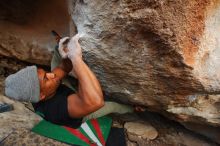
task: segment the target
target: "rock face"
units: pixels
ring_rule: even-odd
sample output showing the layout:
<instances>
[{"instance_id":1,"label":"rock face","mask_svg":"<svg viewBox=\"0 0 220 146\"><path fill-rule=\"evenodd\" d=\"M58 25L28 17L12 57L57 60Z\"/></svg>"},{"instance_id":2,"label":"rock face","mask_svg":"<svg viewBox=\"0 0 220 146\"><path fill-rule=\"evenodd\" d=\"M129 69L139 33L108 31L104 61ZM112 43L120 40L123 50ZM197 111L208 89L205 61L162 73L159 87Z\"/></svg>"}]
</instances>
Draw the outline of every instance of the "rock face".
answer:
<instances>
[{"instance_id":1,"label":"rock face","mask_svg":"<svg viewBox=\"0 0 220 146\"><path fill-rule=\"evenodd\" d=\"M143 112L145 113L139 113L138 116L140 117L139 120L132 118L128 119L128 117L124 116L118 118L125 121L124 127L126 130L126 134L128 137L129 142L126 144L129 146L135 146L133 145L140 146L171 146L183 146L202 146L200 145L207 146L214 146L219 144L214 143L206 138L200 135L198 135L191 131L184 128L183 126L176 122L165 118L155 113L147 112Z\"/></svg>"},{"instance_id":2,"label":"rock face","mask_svg":"<svg viewBox=\"0 0 220 146\"><path fill-rule=\"evenodd\" d=\"M25 0L17 0L13 1L1 0L0 5L0 56L6 56L12 58L16 58L20 60L43 65L49 65L51 58L51 52L55 44L55 40L51 34L51 30L56 30L57 32L61 32L66 35L70 33L69 28L71 23L70 18L68 12L68 8L65 1L55 0L44 1L44 0L31 1Z\"/></svg>"},{"instance_id":3,"label":"rock face","mask_svg":"<svg viewBox=\"0 0 220 146\"><path fill-rule=\"evenodd\" d=\"M173 1L165 0L87 0L68 0L69 7L66 6L64 2L59 0L53 1L51 0L47 1L39 0L34 3L29 4L29 0L20 0L7 5L5 0L0 1L0 19L1 23L0 28L0 56L13 57L24 61L46 65L49 65L49 61L51 57L51 49L54 45L53 38L48 36L51 29L55 29L65 35L72 34L75 30L71 23L73 21L78 32L84 34L81 43L84 53L85 60L98 77L106 94L111 97L122 101L147 106L149 110L158 112L170 118L181 122L187 127L198 131L203 134L208 132L201 131L193 125L205 125L207 130L213 129L217 129L216 134L218 133L220 124L220 76L219 71L220 65L219 61L220 55L219 45L220 39L220 0L177 0ZM217 141L219 136L214 135L205 135ZM70 13L72 21L68 18ZM69 15L67 10L69 8Z\"/></svg>"},{"instance_id":4,"label":"rock face","mask_svg":"<svg viewBox=\"0 0 220 146\"><path fill-rule=\"evenodd\" d=\"M23 128L25 128L29 130L33 128L33 126L37 124L38 122L42 120L42 118L25 107L24 104L20 103L21 102L14 101L0 94L0 103L5 103L12 104L14 109L13 111L0 113L0 120L1 118L0 125L0 141L3 139L16 129Z\"/></svg>"},{"instance_id":5,"label":"rock face","mask_svg":"<svg viewBox=\"0 0 220 146\"><path fill-rule=\"evenodd\" d=\"M127 131L132 134L140 137L144 139L148 139L152 140L156 138L158 135L158 133L156 129L148 123L144 122L146 123L128 122L124 125L124 126Z\"/></svg>"},{"instance_id":6,"label":"rock face","mask_svg":"<svg viewBox=\"0 0 220 146\"><path fill-rule=\"evenodd\" d=\"M182 122L190 122L211 125L215 127L220 127L219 96L220 86L219 67L220 65L219 60L220 56L219 45L220 37L219 33L220 15L220 1L214 0L178 0L174 1L162 0L157 1L153 0L148 1L144 0L117 0L111 1L95 0L91 1L85 0L71 0L72 8L71 14L78 32L84 34L81 43L84 50L84 54L88 63L98 76L107 95L121 100L143 105L148 106L150 110L160 112L169 117Z\"/></svg>"},{"instance_id":7,"label":"rock face","mask_svg":"<svg viewBox=\"0 0 220 146\"><path fill-rule=\"evenodd\" d=\"M29 145L31 144L33 146L43 146L47 145L58 146L70 146L67 144L56 141L52 139L49 139L43 136L41 136L30 131L29 130L20 128L21 129L15 129L5 140L0 143L1 144L4 146L16 146L14 145L21 146Z\"/></svg>"}]
</instances>

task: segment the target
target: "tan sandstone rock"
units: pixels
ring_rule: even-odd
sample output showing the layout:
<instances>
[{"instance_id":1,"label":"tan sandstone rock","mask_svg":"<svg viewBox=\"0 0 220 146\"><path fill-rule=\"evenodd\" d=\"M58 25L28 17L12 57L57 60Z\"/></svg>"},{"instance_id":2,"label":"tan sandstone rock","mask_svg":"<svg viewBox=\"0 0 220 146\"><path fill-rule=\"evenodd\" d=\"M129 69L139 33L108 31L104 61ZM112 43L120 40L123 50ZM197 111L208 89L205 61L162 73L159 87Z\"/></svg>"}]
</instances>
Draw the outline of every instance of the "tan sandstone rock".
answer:
<instances>
[{"instance_id":1,"label":"tan sandstone rock","mask_svg":"<svg viewBox=\"0 0 220 146\"><path fill-rule=\"evenodd\" d=\"M49 65L52 48L56 42L51 42L52 38L49 33L51 29L56 29L64 35L75 32L75 28L70 23L73 21L78 32L85 35L80 41L83 49L83 54L86 61L98 77L106 94L111 97L122 101L145 106L150 110L160 113L170 118L184 123L189 122L216 127L219 131L220 123L219 119L220 115L219 107L220 79L219 69L220 65L219 61L220 55L219 46L220 38L219 34L220 12L220 0L177 0L173 1L165 0L91 0L68 0L68 7L61 1L48 1L40 0L34 5L25 0L18 4L19 8L16 4L9 7L3 1L0 2L0 25L1 34L0 41L0 55L15 58L34 63ZM72 21L68 18L70 13ZM217 141L217 138L209 137ZM26 11L27 7L31 8Z\"/></svg>"},{"instance_id":2,"label":"tan sandstone rock","mask_svg":"<svg viewBox=\"0 0 220 146\"><path fill-rule=\"evenodd\" d=\"M220 56L219 46L220 38L219 31L220 15L220 1L216 0L177 0L173 1L163 0L153 0L149 1L141 0L131 0L111 1L95 0L91 1L85 0L80 1L74 0L69 0L72 4L71 14L72 18L76 25L78 32L84 34L81 43L84 51L84 55L88 63L100 80L103 88L109 96L124 101L148 106L149 110L156 111L168 117L181 122L192 122L216 126L219 130L220 123L219 118L220 113L217 105L220 101L218 97L220 92L219 60Z\"/></svg>"},{"instance_id":3,"label":"tan sandstone rock","mask_svg":"<svg viewBox=\"0 0 220 146\"><path fill-rule=\"evenodd\" d=\"M158 135L158 133L156 129L148 123L144 122L146 123L130 122L126 122L124 126L127 131L127 132L132 134L137 135L144 139L148 139L152 140L156 138Z\"/></svg>"},{"instance_id":4,"label":"tan sandstone rock","mask_svg":"<svg viewBox=\"0 0 220 146\"><path fill-rule=\"evenodd\" d=\"M29 129L29 130L40 121L42 120L42 118L36 114L25 107L24 104L20 103L21 102L14 101L2 95L0 95L0 103L8 103L13 105L14 110L12 111L0 113L0 139L1 139L13 132L16 129L22 128Z\"/></svg>"},{"instance_id":5,"label":"tan sandstone rock","mask_svg":"<svg viewBox=\"0 0 220 146\"><path fill-rule=\"evenodd\" d=\"M2 0L0 3L0 39L0 55L6 56L10 58L16 58L20 60L38 64L45 65L49 65L51 58L51 53L56 43L54 38L51 34L51 30L55 30L63 35L69 35L69 28L71 25L70 17L68 13L68 8L65 1L57 0L36 0L38 1L20 0L12 1Z\"/></svg>"},{"instance_id":6,"label":"tan sandstone rock","mask_svg":"<svg viewBox=\"0 0 220 146\"><path fill-rule=\"evenodd\" d=\"M56 141L52 139L47 138L43 136L41 136L26 129L22 128L18 129L15 129L1 144L4 146L69 146L68 144L62 143L58 141Z\"/></svg>"}]
</instances>

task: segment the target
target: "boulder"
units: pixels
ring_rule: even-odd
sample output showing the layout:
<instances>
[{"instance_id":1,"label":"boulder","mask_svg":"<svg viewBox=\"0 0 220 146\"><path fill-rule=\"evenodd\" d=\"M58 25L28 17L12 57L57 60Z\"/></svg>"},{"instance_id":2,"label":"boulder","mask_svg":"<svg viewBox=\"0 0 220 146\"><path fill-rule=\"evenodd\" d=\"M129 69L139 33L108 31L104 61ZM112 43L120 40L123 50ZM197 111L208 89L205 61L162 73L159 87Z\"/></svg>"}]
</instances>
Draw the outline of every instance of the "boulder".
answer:
<instances>
[{"instance_id":1,"label":"boulder","mask_svg":"<svg viewBox=\"0 0 220 146\"><path fill-rule=\"evenodd\" d=\"M17 0L13 1L1 0L0 5L0 56L5 56L9 58L15 58L27 62L43 65L50 65L51 53L56 43L54 38L51 34L51 30L55 30L65 35L69 35L70 31L69 27L72 25L68 11L67 2L58 0L50 0L46 1L42 0L33 1L25 0Z\"/></svg>"},{"instance_id":2,"label":"boulder","mask_svg":"<svg viewBox=\"0 0 220 146\"><path fill-rule=\"evenodd\" d=\"M144 122L140 123L142 122L126 122L124 126L128 133L138 136L143 139L147 139L151 140L155 139L158 135L158 133L156 129L148 123Z\"/></svg>"},{"instance_id":3,"label":"boulder","mask_svg":"<svg viewBox=\"0 0 220 146\"><path fill-rule=\"evenodd\" d=\"M44 145L53 146L69 146L68 144L62 143L58 141L51 139L48 138L37 134L32 132L31 131L24 128L19 128L21 129L14 129L14 131L6 138L1 142L0 143L1 145L6 146L16 146L14 145L21 146L29 146L27 145L36 146L46 146Z\"/></svg>"},{"instance_id":4,"label":"boulder","mask_svg":"<svg viewBox=\"0 0 220 146\"><path fill-rule=\"evenodd\" d=\"M190 122L213 126L219 129L220 124L219 115L220 115L219 108L220 76L219 71L220 65L219 60L220 56L219 45L220 37L219 33L220 19L220 1L214 0L178 0L174 1L162 0L152 0L148 1L142 0L114 0L110 1L104 0L70 0L71 6L71 15L79 34L84 34L81 39L81 43L86 60L101 82L106 95L123 101L146 106L149 110L158 112L172 119L182 122Z\"/></svg>"},{"instance_id":5,"label":"boulder","mask_svg":"<svg viewBox=\"0 0 220 146\"><path fill-rule=\"evenodd\" d=\"M28 62L44 65L49 65L50 63L52 49L55 43L49 33L53 28L64 35L72 35L76 31L84 36L80 40L83 50L83 55L85 60L97 76L100 81L106 96L128 103L142 105L146 107L151 111L157 112L169 118L180 122L187 127L197 131L202 134L208 133L191 127L192 123L206 126L206 129L215 129L219 130L220 122L219 118L220 88L219 60L220 56L219 46L220 38L219 32L220 20L220 1L216 0L177 0L173 1L165 0L94 0L70 0L66 1L52 0L45 1L41 0L31 3L27 0L16 0L16 2L7 2L3 0L0 3L0 37L0 57L15 58ZM211 138L217 141L216 137L207 135ZM11 67L4 65L4 68Z\"/></svg>"},{"instance_id":6,"label":"boulder","mask_svg":"<svg viewBox=\"0 0 220 146\"><path fill-rule=\"evenodd\" d=\"M190 146L199 146L203 145L208 146L215 146L219 145L210 140L205 137L195 133L190 130L188 130L181 125L177 122L168 119L156 113L150 112L144 111L146 112L138 113L138 118L136 117L137 116L133 117L135 115L127 115L127 119L121 116L118 118L124 122L125 122L124 127L126 129L126 133L128 140L127 145L150 146L154 146L161 145L165 146L170 145L175 146L179 145ZM133 118L130 117L132 116Z\"/></svg>"},{"instance_id":7,"label":"boulder","mask_svg":"<svg viewBox=\"0 0 220 146\"><path fill-rule=\"evenodd\" d=\"M0 141L2 140L13 132L15 129L24 128L29 130L33 128L36 124L42 120L42 118L27 108L26 109L25 105L17 101L14 101L0 94L0 103L6 103L11 104L13 105L13 109L14 110L1 113L0 114L0 120L1 118L0 125Z\"/></svg>"}]
</instances>

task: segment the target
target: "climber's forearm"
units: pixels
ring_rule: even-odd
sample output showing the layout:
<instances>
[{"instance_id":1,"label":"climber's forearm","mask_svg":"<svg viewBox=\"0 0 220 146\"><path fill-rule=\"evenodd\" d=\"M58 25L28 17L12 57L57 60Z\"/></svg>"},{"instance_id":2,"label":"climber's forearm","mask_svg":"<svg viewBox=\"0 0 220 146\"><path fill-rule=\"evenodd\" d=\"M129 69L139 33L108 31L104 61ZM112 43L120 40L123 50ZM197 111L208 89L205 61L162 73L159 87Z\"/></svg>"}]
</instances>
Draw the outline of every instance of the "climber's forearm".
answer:
<instances>
[{"instance_id":1,"label":"climber's forearm","mask_svg":"<svg viewBox=\"0 0 220 146\"><path fill-rule=\"evenodd\" d=\"M99 82L92 71L89 68L82 59L83 58L79 57L77 58L73 58L75 59L70 61L72 61L73 68L73 72L74 71L78 79L79 83L79 89L78 93L80 98L82 98L82 99L86 104L91 105L96 104L100 105L104 104L103 95Z\"/></svg>"},{"instance_id":2,"label":"climber's forearm","mask_svg":"<svg viewBox=\"0 0 220 146\"><path fill-rule=\"evenodd\" d=\"M51 71L56 74L56 76L60 78L61 79L63 79L72 69L72 64L71 60L67 58L68 59L62 59L62 60L58 67L55 68Z\"/></svg>"},{"instance_id":3,"label":"climber's forearm","mask_svg":"<svg viewBox=\"0 0 220 146\"><path fill-rule=\"evenodd\" d=\"M67 74L71 71L73 66L72 67L72 63L70 59L66 58L67 59L62 59L62 61L60 65L58 66L67 73L65 74Z\"/></svg>"}]
</instances>

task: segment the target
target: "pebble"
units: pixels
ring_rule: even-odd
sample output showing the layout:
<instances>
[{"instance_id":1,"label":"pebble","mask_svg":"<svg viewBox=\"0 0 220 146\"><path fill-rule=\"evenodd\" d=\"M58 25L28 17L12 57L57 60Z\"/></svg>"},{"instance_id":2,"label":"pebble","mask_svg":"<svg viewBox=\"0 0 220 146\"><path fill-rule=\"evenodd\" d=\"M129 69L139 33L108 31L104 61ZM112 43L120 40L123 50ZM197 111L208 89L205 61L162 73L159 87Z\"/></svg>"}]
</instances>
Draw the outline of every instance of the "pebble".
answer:
<instances>
[{"instance_id":1,"label":"pebble","mask_svg":"<svg viewBox=\"0 0 220 146\"><path fill-rule=\"evenodd\" d=\"M158 132L153 126L146 122L126 122L124 126L124 127L127 131L129 133L139 136L144 139L148 139L152 140L156 138L157 138L158 134Z\"/></svg>"}]
</instances>

